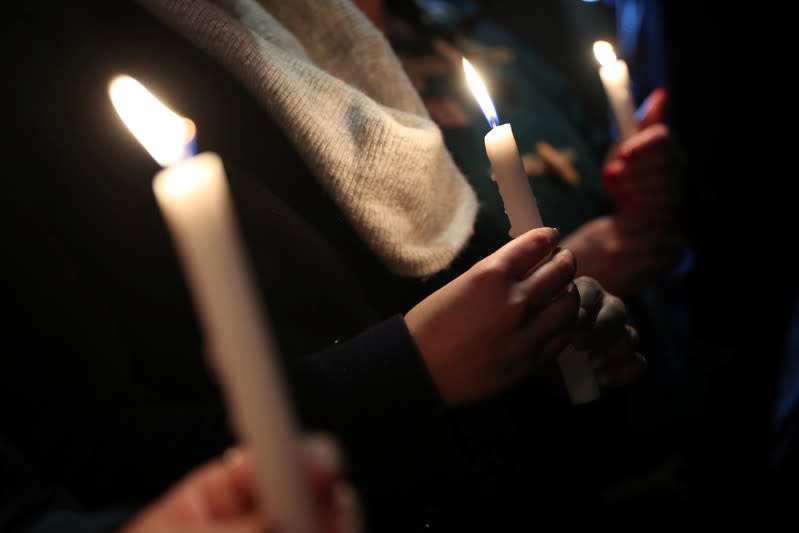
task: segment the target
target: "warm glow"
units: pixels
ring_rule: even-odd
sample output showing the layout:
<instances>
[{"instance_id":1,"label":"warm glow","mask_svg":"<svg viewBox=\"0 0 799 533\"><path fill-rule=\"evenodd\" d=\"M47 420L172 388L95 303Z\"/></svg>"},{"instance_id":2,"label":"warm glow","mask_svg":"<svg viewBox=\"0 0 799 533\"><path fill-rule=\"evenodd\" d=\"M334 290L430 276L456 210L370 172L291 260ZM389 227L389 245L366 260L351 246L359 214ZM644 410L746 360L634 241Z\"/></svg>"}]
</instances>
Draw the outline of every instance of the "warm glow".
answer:
<instances>
[{"instance_id":1,"label":"warm glow","mask_svg":"<svg viewBox=\"0 0 799 533\"><path fill-rule=\"evenodd\" d=\"M222 172L221 168L217 169L219 165L213 160L209 161L208 154L202 154L196 157L184 161L178 165L174 165L162 175L162 179L156 180L155 185L163 197L175 199L197 194L213 186L211 181L215 171Z\"/></svg>"},{"instance_id":2,"label":"warm glow","mask_svg":"<svg viewBox=\"0 0 799 533\"><path fill-rule=\"evenodd\" d=\"M601 65L606 67L610 67L616 62L617 58L612 45L606 41L596 41L593 46L593 50L596 58Z\"/></svg>"},{"instance_id":3,"label":"warm glow","mask_svg":"<svg viewBox=\"0 0 799 533\"><path fill-rule=\"evenodd\" d=\"M484 83L479 75L466 58L463 58L463 66L469 86L472 92L477 100L480 107L487 119L491 127L496 127L499 121L498 116L493 103Z\"/></svg>"},{"instance_id":4,"label":"warm glow","mask_svg":"<svg viewBox=\"0 0 799 533\"><path fill-rule=\"evenodd\" d=\"M150 154L160 165L166 167L190 155L190 146L196 133L193 122L175 113L156 98L138 81L129 76L118 76L109 85L109 95L116 110L127 127Z\"/></svg>"}]
</instances>

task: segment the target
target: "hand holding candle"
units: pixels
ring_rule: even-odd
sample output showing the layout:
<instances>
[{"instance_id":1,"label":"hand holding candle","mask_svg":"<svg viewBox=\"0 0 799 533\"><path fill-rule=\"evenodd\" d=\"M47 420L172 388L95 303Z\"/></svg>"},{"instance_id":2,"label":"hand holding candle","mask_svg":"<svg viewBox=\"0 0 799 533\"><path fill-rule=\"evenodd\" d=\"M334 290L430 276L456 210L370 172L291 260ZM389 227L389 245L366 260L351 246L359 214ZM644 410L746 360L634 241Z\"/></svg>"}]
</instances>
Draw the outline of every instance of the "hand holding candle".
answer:
<instances>
[{"instance_id":1,"label":"hand holding candle","mask_svg":"<svg viewBox=\"0 0 799 533\"><path fill-rule=\"evenodd\" d=\"M118 77L110 86L110 97L124 122L164 169L155 176L153 188L179 252L204 330L210 357L226 396L239 438L252 449L260 505L269 508L281 530L290 533L310 533L316 530L316 520L300 460L294 420L282 381L274 345L239 234L222 162L216 154L204 153L192 158L189 149L193 134L193 123L168 109L135 80L129 77Z\"/></svg>"},{"instance_id":2,"label":"hand holding candle","mask_svg":"<svg viewBox=\"0 0 799 533\"><path fill-rule=\"evenodd\" d=\"M476 98L492 129L485 137L486 152L491 162L492 176L496 182L511 226L510 236L515 238L532 229L543 226L536 200L523 166L510 124L499 125L498 115L486 88L478 74L466 58L463 58L463 65L469 85ZM587 403L599 397L599 387L586 353L569 346L558 358L564 380L572 402L576 404Z\"/></svg>"}]
</instances>

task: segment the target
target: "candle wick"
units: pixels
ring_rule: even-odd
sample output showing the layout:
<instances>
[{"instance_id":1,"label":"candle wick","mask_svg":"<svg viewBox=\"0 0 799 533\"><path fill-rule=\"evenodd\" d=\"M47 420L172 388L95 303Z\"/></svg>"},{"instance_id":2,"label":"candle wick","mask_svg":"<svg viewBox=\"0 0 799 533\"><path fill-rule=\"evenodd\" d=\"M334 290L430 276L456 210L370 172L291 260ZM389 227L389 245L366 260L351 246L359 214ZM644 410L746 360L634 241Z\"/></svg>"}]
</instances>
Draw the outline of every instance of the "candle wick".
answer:
<instances>
[{"instance_id":1,"label":"candle wick","mask_svg":"<svg viewBox=\"0 0 799 533\"><path fill-rule=\"evenodd\" d=\"M489 125L490 125L492 129L498 126L498 118L496 117L491 117L489 120Z\"/></svg>"},{"instance_id":2,"label":"candle wick","mask_svg":"<svg viewBox=\"0 0 799 533\"><path fill-rule=\"evenodd\" d=\"M187 159L197 155L197 145L196 136L192 136L190 140L187 141L184 147L184 159Z\"/></svg>"}]
</instances>

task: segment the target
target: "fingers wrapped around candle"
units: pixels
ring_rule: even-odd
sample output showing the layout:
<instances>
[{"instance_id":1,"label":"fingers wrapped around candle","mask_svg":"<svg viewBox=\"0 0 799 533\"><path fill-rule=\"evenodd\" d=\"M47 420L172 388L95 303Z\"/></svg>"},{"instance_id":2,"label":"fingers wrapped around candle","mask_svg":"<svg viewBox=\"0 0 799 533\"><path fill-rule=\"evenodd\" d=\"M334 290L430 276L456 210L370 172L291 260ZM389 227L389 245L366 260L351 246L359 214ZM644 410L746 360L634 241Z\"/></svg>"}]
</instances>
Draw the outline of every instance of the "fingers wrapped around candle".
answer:
<instances>
[{"instance_id":1,"label":"fingers wrapped around candle","mask_svg":"<svg viewBox=\"0 0 799 533\"><path fill-rule=\"evenodd\" d=\"M355 533L362 530L360 504L358 496L352 486L345 481L343 456L334 437L324 433L316 433L306 436L302 444L304 461L308 477L313 489L315 504L321 519L320 531L342 533Z\"/></svg>"},{"instance_id":2,"label":"fingers wrapped around candle","mask_svg":"<svg viewBox=\"0 0 799 533\"><path fill-rule=\"evenodd\" d=\"M621 386L630 384L639 379L646 369L648 365L646 358L637 350L638 338L636 330L628 325L628 334L623 338L603 356L591 359L599 382L602 386Z\"/></svg>"},{"instance_id":3,"label":"fingers wrapped around candle","mask_svg":"<svg viewBox=\"0 0 799 533\"><path fill-rule=\"evenodd\" d=\"M560 235L552 228L539 228L521 235L418 304L405 315L406 323L435 384L445 401L454 405L476 400L503 390L555 356L573 333L579 310L579 295L572 283L575 271L575 262L571 251L555 249Z\"/></svg>"},{"instance_id":4,"label":"fingers wrapped around candle","mask_svg":"<svg viewBox=\"0 0 799 533\"><path fill-rule=\"evenodd\" d=\"M637 379L646 368L646 360L638 351L639 340L637 331L631 324L625 304L618 298L606 292L594 278L580 277L575 280L575 284L579 291L581 300L580 316L575 341L576 346L590 352L592 364L596 370L597 376L602 385L620 385L627 384Z\"/></svg>"},{"instance_id":5,"label":"fingers wrapped around candle","mask_svg":"<svg viewBox=\"0 0 799 533\"><path fill-rule=\"evenodd\" d=\"M642 130L623 143L618 148L603 169L603 183L605 188L617 201L622 208L633 209L658 215L662 218L666 215L673 217L679 214L682 184L681 157L667 127L660 122Z\"/></svg>"}]
</instances>

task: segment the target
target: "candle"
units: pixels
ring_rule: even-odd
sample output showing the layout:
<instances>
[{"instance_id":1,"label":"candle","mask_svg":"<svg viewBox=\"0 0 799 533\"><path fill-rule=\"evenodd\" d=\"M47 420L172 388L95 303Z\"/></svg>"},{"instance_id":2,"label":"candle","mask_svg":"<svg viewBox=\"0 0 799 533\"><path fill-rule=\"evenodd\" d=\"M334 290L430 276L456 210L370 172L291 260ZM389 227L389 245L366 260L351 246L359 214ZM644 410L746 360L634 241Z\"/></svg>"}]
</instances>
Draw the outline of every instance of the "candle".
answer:
<instances>
[{"instance_id":1,"label":"candle","mask_svg":"<svg viewBox=\"0 0 799 533\"><path fill-rule=\"evenodd\" d=\"M600 64L599 73L617 128L620 141L624 141L636 133L638 126L635 116L635 108L630 85L629 71L626 62L617 58L612 45L605 41L596 41L592 47L597 60Z\"/></svg>"},{"instance_id":2,"label":"candle","mask_svg":"<svg viewBox=\"0 0 799 533\"><path fill-rule=\"evenodd\" d=\"M274 517L281 530L291 533L310 533L317 528L300 456L294 421L280 371L276 350L240 236L221 158L210 152L191 157L189 147L193 140L194 124L167 108L134 79L126 76L112 80L109 90L113 104L126 125L164 169L157 173L153 182L154 192L178 251L202 324L211 364L220 380L237 434L253 454L259 504Z\"/></svg>"},{"instance_id":3,"label":"candle","mask_svg":"<svg viewBox=\"0 0 799 533\"><path fill-rule=\"evenodd\" d=\"M489 123L492 128L485 137L485 145L492 169L492 177L497 184L510 225L510 236L515 238L530 229L543 226L535 198L529 183L510 124L498 125L498 115L488 92L479 75L466 58L463 58L463 66L468 83Z\"/></svg>"},{"instance_id":4,"label":"candle","mask_svg":"<svg viewBox=\"0 0 799 533\"><path fill-rule=\"evenodd\" d=\"M510 236L514 238L532 229L543 226L537 203L524 168L510 124L499 125L499 118L489 94L480 76L466 58L462 59L467 81L491 127L484 140L487 154L491 163L492 177L497 184L510 224ZM557 357L572 404L580 404L590 402L599 397L599 387L590 364L587 352L577 350L570 346Z\"/></svg>"}]
</instances>

